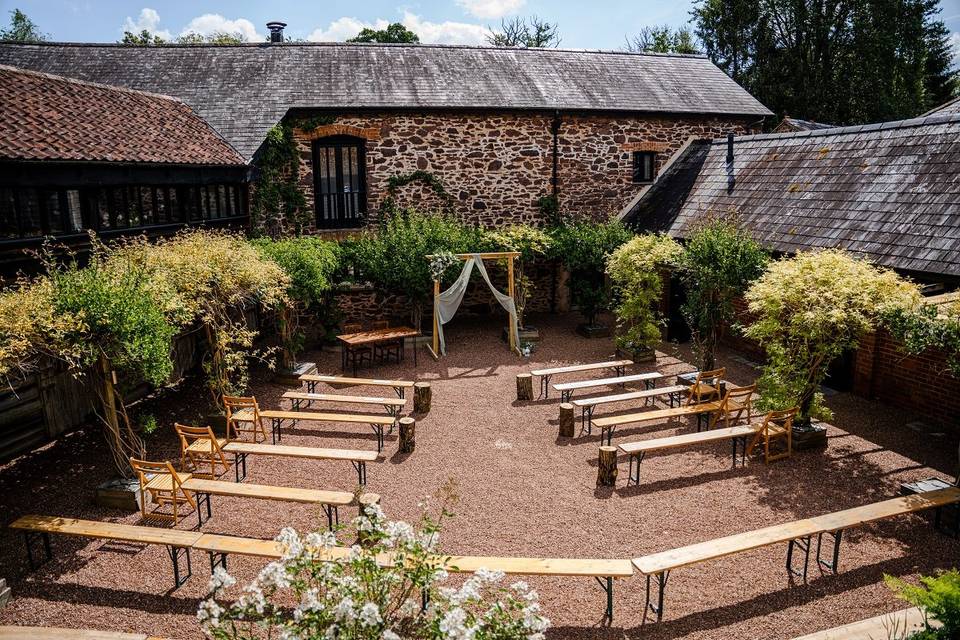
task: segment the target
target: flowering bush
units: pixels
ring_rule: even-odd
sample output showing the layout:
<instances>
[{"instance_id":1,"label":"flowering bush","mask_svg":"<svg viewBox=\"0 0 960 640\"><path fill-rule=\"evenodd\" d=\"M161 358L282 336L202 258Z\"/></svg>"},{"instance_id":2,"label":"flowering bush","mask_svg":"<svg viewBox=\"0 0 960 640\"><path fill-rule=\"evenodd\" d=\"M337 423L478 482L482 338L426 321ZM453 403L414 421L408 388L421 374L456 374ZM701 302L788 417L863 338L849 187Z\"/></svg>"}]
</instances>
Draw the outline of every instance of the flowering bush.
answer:
<instances>
[{"instance_id":1,"label":"flowering bush","mask_svg":"<svg viewBox=\"0 0 960 640\"><path fill-rule=\"evenodd\" d=\"M436 553L441 520L448 514L444 505L435 519L425 508L417 527L401 521L387 521L379 505L371 505L353 522L362 543L349 548L339 547L333 532L311 533L302 538L292 529L284 529L277 538L283 552L282 559L269 563L233 604L222 604L224 591L237 582L220 567L210 580L210 597L201 604L197 617L206 634L217 640L245 640L257 637L275 637L286 640L311 640L323 638L385 640L416 639L541 640L550 622L541 615L537 594L521 581L502 587L503 574L480 569L458 588L444 585L448 578L448 559Z\"/></svg>"},{"instance_id":2,"label":"flowering bush","mask_svg":"<svg viewBox=\"0 0 960 640\"><path fill-rule=\"evenodd\" d=\"M519 253L515 271L515 291L514 295L517 314L517 320L520 327L525 327L524 314L526 305L532 294L533 283L530 277L526 275L526 270L535 260L545 256L550 247L551 238L544 230L528 225L511 225L488 234L488 239L493 249L499 251L515 251Z\"/></svg>"}]
</instances>

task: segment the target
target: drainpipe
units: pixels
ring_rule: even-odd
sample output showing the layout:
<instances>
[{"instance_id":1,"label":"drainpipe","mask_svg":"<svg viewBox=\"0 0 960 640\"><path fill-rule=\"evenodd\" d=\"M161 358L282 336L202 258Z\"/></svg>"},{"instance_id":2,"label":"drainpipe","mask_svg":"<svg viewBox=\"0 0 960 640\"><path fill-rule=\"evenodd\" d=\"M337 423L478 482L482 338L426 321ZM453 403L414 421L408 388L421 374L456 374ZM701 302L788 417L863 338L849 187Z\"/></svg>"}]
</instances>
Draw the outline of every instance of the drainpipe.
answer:
<instances>
[{"instance_id":1,"label":"drainpipe","mask_svg":"<svg viewBox=\"0 0 960 640\"><path fill-rule=\"evenodd\" d=\"M726 161L727 183L727 193L732 194L735 188L734 161L734 133L730 131L727 135L727 150Z\"/></svg>"},{"instance_id":2,"label":"drainpipe","mask_svg":"<svg viewBox=\"0 0 960 640\"><path fill-rule=\"evenodd\" d=\"M551 123L552 143L552 164L551 187L551 194L559 214L559 161L558 140L561 124L560 111L555 109L553 119ZM558 267L556 259L553 259L551 267L552 272L551 285L550 308L550 313L556 313Z\"/></svg>"}]
</instances>

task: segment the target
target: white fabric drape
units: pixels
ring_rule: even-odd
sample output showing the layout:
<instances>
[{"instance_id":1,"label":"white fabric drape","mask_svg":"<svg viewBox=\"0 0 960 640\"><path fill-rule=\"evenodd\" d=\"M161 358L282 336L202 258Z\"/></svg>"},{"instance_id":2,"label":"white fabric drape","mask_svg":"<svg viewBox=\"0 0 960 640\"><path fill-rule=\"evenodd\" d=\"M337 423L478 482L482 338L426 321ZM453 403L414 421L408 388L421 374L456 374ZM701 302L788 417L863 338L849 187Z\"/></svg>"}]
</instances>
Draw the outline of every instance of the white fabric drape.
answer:
<instances>
[{"instance_id":1,"label":"white fabric drape","mask_svg":"<svg viewBox=\"0 0 960 640\"><path fill-rule=\"evenodd\" d=\"M434 301L434 310L438 320L436 328L439 340L440 355L446 355L443 325L452 319L462 302L474 266L476 266L499 304L510 314L510 330L513 336L515 345L519 345L518 329L515 302L511 296L502 293L495 289L490 280L482 259L478 254L474 254L465 261L463 270L452 286L437 296Z\"/></svg>"}]
</instances>

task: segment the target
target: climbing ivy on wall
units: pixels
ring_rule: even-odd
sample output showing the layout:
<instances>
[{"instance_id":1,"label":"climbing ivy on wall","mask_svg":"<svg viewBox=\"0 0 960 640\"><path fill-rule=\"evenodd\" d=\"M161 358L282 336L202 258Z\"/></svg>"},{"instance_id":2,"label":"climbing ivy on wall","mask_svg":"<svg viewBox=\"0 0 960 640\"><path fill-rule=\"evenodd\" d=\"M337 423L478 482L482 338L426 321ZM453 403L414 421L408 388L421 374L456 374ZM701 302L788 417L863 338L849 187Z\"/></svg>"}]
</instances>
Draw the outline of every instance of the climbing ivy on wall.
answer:
<instances>
[{"instance_id":1,"label":"climbing ivy on wall","mask_svg":"<svg viewBox=\"0 0 960 640\"><path fill-rule=\"evenodd\" d=\"M293 131L298 128L305 131L311 131L317 127L333 123L337 117L330 115L319 115L306 118L284 119L269 131L256 160L258 172L251 201L251 227L255 234L276 237L287 235L301 235L311 219L311 212L299 182L299 151Z\"/></svg>"},{"instance_id":2,"label":"climbing ivy on wall","mask_svg":"<svg viewBox=\"0 0 960 640\"><path fill-rule=\"evenodd\" d=\"M396 194L399 189L414 182L421 182L430 187L433 191L443 202L443 212L452 213L454 206L454 199L446 190L441 180L433 173L423 170L417 170L409 173L394 175L386 180L386 195L381 206L381 220L399 211L396 199Z\"/></svg>"}]
</instances>

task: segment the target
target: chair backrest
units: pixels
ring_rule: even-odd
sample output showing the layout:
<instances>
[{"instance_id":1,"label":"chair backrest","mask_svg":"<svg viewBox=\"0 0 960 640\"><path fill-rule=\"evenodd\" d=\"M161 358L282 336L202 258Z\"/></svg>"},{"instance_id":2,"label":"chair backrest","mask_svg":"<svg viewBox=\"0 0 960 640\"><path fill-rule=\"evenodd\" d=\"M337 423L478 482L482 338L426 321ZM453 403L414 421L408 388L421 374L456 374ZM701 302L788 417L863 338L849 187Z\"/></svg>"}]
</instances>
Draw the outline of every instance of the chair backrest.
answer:
<instances>
[{"instance_id":1,"label":"chair backrest","mask_svg":"<svg viewBox=\"0 0 960 640\"><path fill-rule=\"evenodd\" d=\"M240 411L248 409L252 411L254 424L260 422L259 406L254 396L247 397L231 396L224 395L223 400L225 409L228 438L233 430L233 437L239 437L238 431L233 419L233 415Z\"/></svg>"},{"instance_id":2,"label":"chair backrest","mask_svg":"<svg viewBox=\"0 0 960 640\"><path fill-rule=\"evenodd\" d=\"M211 443L212 450L219 450L219 444L213 432L212 428L208 426L202 427L194 427L185 425L175 422L174 427L181 441L182 452L184 451L195 441L203 439L208 439Z\"/></svg>"},{"instance_id":3,"label":"chair backrest","mask_svg":"<svg viewBox=\"0 0 960 640\"><path fill-rule=\"evenodd\" d=\"M753 395L756 390L756 383L746 386L734 388L728 388L722 400L723 406L723 411L728 418L732 418L735 422L745 417L748 422L752 419L752 407Z\"/></svg>"},{"instance_id":4,"label":"chair backrest","mask_svg":"<svg viewBox=\"0 0 960 640\"><path fill-rule=\"evenodd\" d=\"M130 458L129 461L133 469L137 474L141 490L145 490L146 485L150 480L149 476L165 474L170 475L173 489L178 489L182 485L182 481L179 475L169 461L158 462L142 460Z\"/></svg>"},{"instance_id":5,"label":"chair backrest","mask_svg":"<svg viewBox=\"0 0 960 640\"><path fill-rule=\"evenodd\" d=\"M712 370L698 372L697 376L693 384L690 388L688 396L688 404L692 404L699 403L708 399L720 397L719 385L721 380L725 375L725 367Z\"/></svg>"},{"instance_id":6,"label":"chair backrest","mask_svg":"<svg viewBox=\"0 0 960 640\"><path fill-rule=\"evenodd\" d=\"M762 425L762 429L765 433L772 426L777 426L787 430L791 429L794 418L799 410L798 406L787 410L771 411L765 415Z\"/></svg>"},{"instance_id":7,"label":"chair backrest","mask_svg":"<svg viewBox=\"0 0 960 640\"><path fill-rule=\"evenodd\" d=\"M357 333L362 331L362 325L359 323L347 323L342 326L342 331L346 334L353 333Z\"/></svg>"},{"instance_id":8,"label":"chair backrest","mask_svg":"<svg viewBox=\"0 0 960 640\"><path fill-rule=\"evenodd\" d=\"M379 320L371 322L371 329L386 329L390 327L390 322L387 320Z\"/></svg>"}]
</instances>

